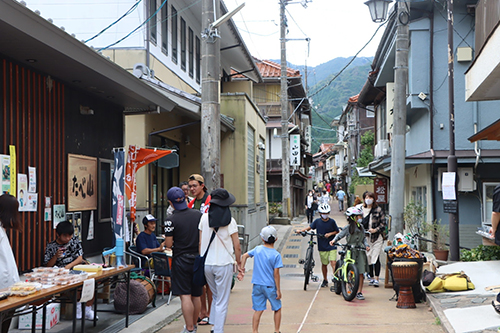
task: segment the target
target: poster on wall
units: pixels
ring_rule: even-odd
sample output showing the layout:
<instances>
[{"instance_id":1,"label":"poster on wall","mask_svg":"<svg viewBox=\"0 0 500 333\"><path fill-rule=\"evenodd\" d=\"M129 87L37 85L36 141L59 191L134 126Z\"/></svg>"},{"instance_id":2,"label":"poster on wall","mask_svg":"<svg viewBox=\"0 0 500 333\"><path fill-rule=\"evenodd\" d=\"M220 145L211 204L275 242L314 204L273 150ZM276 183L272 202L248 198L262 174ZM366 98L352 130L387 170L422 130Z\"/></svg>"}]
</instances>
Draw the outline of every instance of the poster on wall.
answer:
<instances>
[{"instance_id":1,"label":"poster on wall","mask_svg":"<svg viewBox=\"0 0 500 333\"><path fill-rule=\"evenodd\" d=\"M66 220L71 223L73 224L74 230L74 236L77 237L80 242L82 241L82 213L80 212L76 212L72 213L66 213Z\"/></svg>"},{"instance_id":2,"label":"poster on wall","mask_svg":"<svg viewBox=\"0 0 500 333\"><path fill-rule=\"evenodd\" d=\"M10 189L9 193L14 196L15 196L17 192L16 189L16 183L17 179L16 172L17 174L16 159L16 152L14 144L9 146L10 154Z\"/></svg>"},{"instance_id":3,"label":"poster on wall","mask_svg":"<svg viewBox=\"0 0 500 333\"><path fill-rule=\"evenodd\" d=\"M97 209L97 193L95 193L97 176L97 159L98 158L80 155L68 154L68 211L95 210Z\"/></svg>"},{"instance_id":4,"label":"poster on wall","mask_svg":"<svg viewBox=\"0 0 500 333\"><path fill-rule=\"evenodd\" d=\"M37 205L38 199L38 195L39 194L35 193L28 192L26 196L26 206L24 211L36 212L38 204Z\"/></svg>"},{"instance_id":5,"label":"poster on wall","mask_svg":"<svg viewBox=\"0 0 500 333\"><path fill-rule=\"evenodd\" d=\"M66 212L65 205L63 204L61 205L54 205L53 208L54 213L53 214L53 228L56 229L57 225L58 224L66 220Z\"/></svg>"},{"instance_id":6,"label":"poster on wall","mask_svg":"<svg viewBox=\"0 0 500 333\"><path fill-rule=\"evenodd\" d=\"M19 202L19 211L25 211L27 203L28 182L27 178L28 179L26 174L19 174L17 175L18 179L18 184L17 188L18 192L17 194L17 198Z\"/></svg>"},{"instance_id":7,"label":"poster on wall","mask_svg":"<svg viewBox=\"0 0 500 333\"><path fill-rule=\"evenodd\" d=\"M36 168L34 167L28 167L29 173L29 186L28 191L33 193L36 192Z\"/></svg>"},{"instance_id":8,"label":"poster on wall","mask_svg":"<svg viewBox=\"0 0 500 333\"><path fill-rule=\"evenodd\" d=\"M10 193L10 186L11 188L10 179L11 178L10 171L10 156L8 155L0 155L1 178L1 193Z\"/></svg>"},{"instance_id":9,"label":"poster on wall","mask_svg":"<svg viewBox=\"0 0 500 333\"><path fill-rule=\"evenodd\" d=\"M51 198L52 197L45 197L44 217L44 221L51 221L52 219L51 199Z\"/></svg>"}]
</instances>

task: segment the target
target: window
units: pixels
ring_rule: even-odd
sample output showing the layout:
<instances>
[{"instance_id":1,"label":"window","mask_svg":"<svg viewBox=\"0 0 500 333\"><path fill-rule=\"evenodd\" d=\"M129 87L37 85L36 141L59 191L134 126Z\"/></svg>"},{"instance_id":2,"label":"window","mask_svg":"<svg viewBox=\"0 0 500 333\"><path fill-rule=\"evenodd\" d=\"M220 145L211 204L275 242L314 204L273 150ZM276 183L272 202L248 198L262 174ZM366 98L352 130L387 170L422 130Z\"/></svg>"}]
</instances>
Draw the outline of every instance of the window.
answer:
<instances>
[{"instance_id":1,"label":"window","mask_svg":"<svg viewBox=\"0 0 500 333\"><path fill-rule=\"evenodd\" d=\"M375 115L374 108L373 106L367 106L366 109L366 118L374 118Z\"/></svg>"},{"instance_id":2,"label":"window","mask_svg":"<svg viewBox=\"0 0 500 333\"><path fill-rule=\"evenodd\" d=\"M196 38L196 82L199 83L200 83L201 79L201 49L200 51L201 45L200 40L197 36Z\"/></svg>"},{"instance_id":3,"label":"window","mask_svg":"<svg viewBox=\"0 0 500 333\"><path fill-rule=\"evenodd\" d=\"M247 144L248 162L247 160L248 166L248 205L255 205L255 137L254 139L255 132L253 128L249 125L247 125Z\"/></svg>"},{"instance_id":4,"label":"window","mask_svg":"<svg viewBox=\"0 0 500 333\"><path fill-rule=\"evenodd\" d=\"M177 46L178 41L177 36L178 32L177 19L177 11L172 5L171 8L171 15L172 19L171 21L172 51L172 61L177 64L178 48L178 44Z\"/></svg>"},{"instance_id":5,"label":"window","mask_svg":"<svg viewBox=\"0 0 500 333\"><path fill-rule=\"evenodd\" d=\"M182 17L181 19L181 65L181 69L185 71L186 69L186 23L184 19Z\"/></svg>"},{"instance_id":6,"label":"window","mask_svg":"<svg viewBox=\"0 0 500 333\"><path fill-rule=\"evenodd\" d=\"M189 75L192 79L193 77L194 57L194 34L192 29L190 28L189 28L188 33L188 37L189 57Z\"/></svg>"},{"instance_id":7,"label":"window","mask_svg":"<svg viewBox=\"0 0 500 333\"><path fill-rule=\"evenodd\" d=\"M161 33L162 41L162 51L166 54L168 54L168 6L163 6L162 11Z\"/></svg>"},{"instance_id":8,"label":"window","mask_svg":"<svg viewBox=\"0 0 500 333\"><path fill-rule=\"evenodd\" d=\"M490 182L487 182L483 183L483 199L484 197L483 204L483 220L485 224L491 225L491 218L493 206L493 193L495 188L499 183Z\"/></svg>"},{"instance_id":9,"label":"window","mask_svg":"<svg viewBox=\"0 0 500 333\"><path fill-rule=\"evenodd\" d=\"M150 38L152 42L156 43L157 37L157 28L156 30L157 22L157 16L155 15L152 17L150 16L157 11L157 5L156 0L149 0L149 10L148 17L151 17L151 18L148 23L150 32Z\"/></svg>"}]
</instances>

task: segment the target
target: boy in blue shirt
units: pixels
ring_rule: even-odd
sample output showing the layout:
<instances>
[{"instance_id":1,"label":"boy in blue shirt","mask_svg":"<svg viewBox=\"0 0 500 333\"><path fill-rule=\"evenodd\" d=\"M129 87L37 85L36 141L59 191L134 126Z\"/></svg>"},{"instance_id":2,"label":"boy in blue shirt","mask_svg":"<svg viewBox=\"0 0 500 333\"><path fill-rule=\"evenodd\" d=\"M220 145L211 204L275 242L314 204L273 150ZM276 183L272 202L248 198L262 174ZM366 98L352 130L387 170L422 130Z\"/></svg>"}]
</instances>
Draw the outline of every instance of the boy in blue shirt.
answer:
<instances>
[{"instance_id":1,"label":"boy in blue shirt","mask_svg":"<svg viewBox=\"0 0 500 333\"><path fill-rule=\"evenodd\" d=\"M329 217L330 207L328 204L321 204L318 208L321 217L315 220L311 225L301 230L296 230L296 233L304 232L313 229L315 229L317 233L318 249L320 255L322 266L323 281L320 287L327 287L328 285L327 272L329 263L332 267L332 268L335 273L336 255L336 246L333 246L329 243L335 235L339 233L339 229L335 221Z\"/></svg>"},{"instance_id":2,"label":"boy in blue shirt","mask_svg":"<svg viewBox=\"0 0 500 333\"><path fill-rule=\"evenodd\" d=\"M275 228L271 226L266 226L261 231L260 235L264 243L244 254L241 261L241 268L244 273L246 260L250 257L254 258L253 274L252 279L253 288L252 293L252 300L254 313L252 323L252 329L254 333L258 332L258 329L261 317L266 307L267 299L271 303L271 308L274 312L274 318L275 332L280 332L281 314L281 302L280 279L279 269L283 266L282 259L280 253L274 249L274 244L277 239L277 232Z\"/></svg>"}]
</instances>

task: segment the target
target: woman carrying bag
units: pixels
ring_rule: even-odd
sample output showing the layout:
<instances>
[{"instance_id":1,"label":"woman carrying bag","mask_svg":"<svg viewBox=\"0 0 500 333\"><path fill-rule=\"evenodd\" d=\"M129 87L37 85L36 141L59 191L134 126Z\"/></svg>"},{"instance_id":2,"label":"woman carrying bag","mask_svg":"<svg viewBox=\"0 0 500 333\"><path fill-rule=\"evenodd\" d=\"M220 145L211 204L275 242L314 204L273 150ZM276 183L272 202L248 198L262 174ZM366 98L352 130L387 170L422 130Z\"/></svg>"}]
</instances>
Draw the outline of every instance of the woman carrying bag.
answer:
<instances>
[{"instance_id":1,"label":"woman carrying bag","mask_svg":"<svg viewBox=\"0 0 500 333\"><path fill-rule=\"evenodd\" d=\"M199 226L200 234L200 253L204 253L211 244L205 260L205 277L213 295L209 319L209 323L213 326L213 333L223 333L228 308L234 265L237 264L239 274L238 278L240 278L242 273L240 268L241 258L241 250L238 235L237 223L231 216L229 206L235 202L235 197L224 189L215 189L211 194L210 207L207 213L202 215ZM215 231L215 236L213 240L210 244L210 240Z\"/></svg>"},{"instance_id":2,"label":"woman carrying bag","mask_svg":"<svg viewBox=\"0 0 500 333\"><path fill-rule=\"evenodd\" d=\"M375 201L375 194L372 192L365 192L363 196L364 198L364 202L362 206L363 216L363 227L367 230L369 234L367 237L368 244L371 250L367 251L367 256L369 267L370 280L368 284L375 287L379 287L379 277L381 268L380 259L380 253L382 252L384 239L385 225L385 216L382 209Z\"/></svg>"}]
</instances>

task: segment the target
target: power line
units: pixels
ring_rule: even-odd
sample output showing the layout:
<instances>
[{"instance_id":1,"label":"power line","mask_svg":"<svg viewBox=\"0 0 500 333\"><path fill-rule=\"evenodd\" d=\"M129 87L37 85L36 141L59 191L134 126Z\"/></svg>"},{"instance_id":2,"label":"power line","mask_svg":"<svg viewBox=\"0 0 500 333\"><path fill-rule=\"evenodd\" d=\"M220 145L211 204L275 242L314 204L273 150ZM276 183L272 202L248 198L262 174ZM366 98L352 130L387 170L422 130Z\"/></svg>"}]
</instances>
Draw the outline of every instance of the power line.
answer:
<instances>
[{"instance_id":1,"label":"power line","mask_svg":"<svg viewBox=\"0 0 500 333\"><path fill-rule=\"evenodd\" d=\"M316 95L330 85L336 78L340 76L343 72L357 57L368 45L373 39L378 32L381 27L385 25L388 21L387 19L386 21L380 24L374 33L368 41L352 58L332 79L326 84L308 97L312 97Z\"/></svg>"},{"instance_id":2,"label":"power line","mask_svg":"<svg viewBox=\"0 0 500 333\"><path fill-rule=\"evenodd\" d=\"M84 43L86 43L96 38L102 34L107 30L117 23L122 19L127 16L134 11L142 0L138 0L128 11L112 23L98 33L92 37L84 41Z\"/></svg>"}]
</instances>

